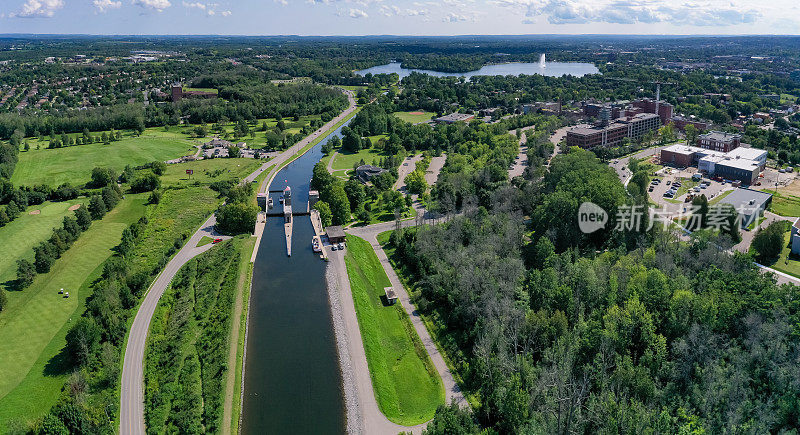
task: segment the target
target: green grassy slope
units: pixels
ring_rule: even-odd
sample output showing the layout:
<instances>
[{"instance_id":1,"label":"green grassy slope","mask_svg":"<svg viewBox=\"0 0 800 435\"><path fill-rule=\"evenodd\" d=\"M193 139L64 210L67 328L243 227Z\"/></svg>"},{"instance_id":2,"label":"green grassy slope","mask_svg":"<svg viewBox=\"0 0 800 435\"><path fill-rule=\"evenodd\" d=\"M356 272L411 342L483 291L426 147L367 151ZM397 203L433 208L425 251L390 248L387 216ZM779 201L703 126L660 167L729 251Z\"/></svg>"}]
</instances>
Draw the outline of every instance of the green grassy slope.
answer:
<instances>
[{"instance_id":1,"label":"green grassy slope","mask_svg":"<svg viewBox=\"0 0 800 435\"><path fill-rule=\"evenodd\" d=\"M427 421L432 418L437 406L444 403L444 389L440 378L428 356L407 315L399 303L392 306L384 305L384 287L390 286L389 280L371 246L366 240L347 235L346 264L374 390L380 409L388 419L398 424L413 425Z\"/></svg>"}]
</instances>

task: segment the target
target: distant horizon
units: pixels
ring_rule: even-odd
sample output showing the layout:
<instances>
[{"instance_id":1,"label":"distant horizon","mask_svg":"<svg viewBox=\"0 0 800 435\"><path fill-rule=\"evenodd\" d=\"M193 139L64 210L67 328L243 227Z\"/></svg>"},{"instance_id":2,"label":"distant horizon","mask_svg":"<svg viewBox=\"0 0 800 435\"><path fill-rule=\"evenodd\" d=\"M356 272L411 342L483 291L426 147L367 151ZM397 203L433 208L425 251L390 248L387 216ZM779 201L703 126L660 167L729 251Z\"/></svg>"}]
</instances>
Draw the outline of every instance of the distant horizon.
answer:
<instances>
[{"instance_id":1,"label":"distant horizon","mask_svg":"<svg viewBox=\"0 0 800 435\"><path fill-rule=\"evenodd\" d=\"M0 27L9 34L88 35L138 35L269 36L273 35L336 36L402 35L415 36L508 35L724 35L800 35L800 7L795 0L775 0L761 4L748 0L685 0L678 6L668 0L637 0L626 2L615 0L450 0L432 1L410 0L7 0L0 7Z\"/></svg>"},{"instance_id":2,"label":"distant horizon","mask_svg":"<svg viewBox=\"0 0 800 435\"><path fill-rule=\"evenodd\" d=\"M439 35L431 34L261 34L187 33L140 33L38 33L14 32L12 33L0 33L0 38L11 37L229 37L302 38L460 38L481 37L492 38L515 37L602 37L625 38L703 38L760 37L800 37L800 33L796 34L767 34L755 33L749 34L745 33L741 34L683 34L679 33L671 34L636 34L614 33L544 33L538 34L534 33L522 34L459 34Z\"/></svg>"}]
</instances>

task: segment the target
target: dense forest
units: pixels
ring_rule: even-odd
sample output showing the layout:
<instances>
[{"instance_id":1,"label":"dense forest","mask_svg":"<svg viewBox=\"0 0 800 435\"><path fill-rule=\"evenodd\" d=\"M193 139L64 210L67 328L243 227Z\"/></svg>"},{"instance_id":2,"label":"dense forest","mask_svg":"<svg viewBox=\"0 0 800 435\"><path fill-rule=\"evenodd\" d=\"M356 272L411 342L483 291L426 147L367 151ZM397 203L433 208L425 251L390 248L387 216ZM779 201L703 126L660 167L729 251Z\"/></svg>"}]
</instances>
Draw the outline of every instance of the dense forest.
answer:
<instances>
[{"instance_id":1,"label":"dense forest","mask_svg":"<svg viewBox=\"0 0 800 435\"><path fill-rule=\"evenodd\" d=\"M474 416L482 426L504 433L662 433L783 432L800 426L800 343L797 326L800 319L797 287L776 285L774 279L760 273L746 254L730 254L719 247L731 245L728 236L699 231L689 242L679 242L675 235L657 225L650 231L637 234L633 249L613 234L602 234L589 245L582 237L564 240L558 231L537 227L533 232L522 218L520 207L473 207L446 224L396 231L391 238L394 259L415 289L416 306L436 323L440 342L445 346L469 396L473 398ZM563 219L549 202L573 188L568 185L596 165L595 176L601 176L604 169L590 153L556 156L553 167L562 166L544 176L537 193L522 199L538 218ZM478 427L454 409L442 408L427 433L477 433ZM606 200L626 201L620 183L604 179L588 183L576 197L600 203ZM580 233L574 216L564 223L567 232ZM591 187L617 190L614 195Z\"/></svg>"}]
</instances>

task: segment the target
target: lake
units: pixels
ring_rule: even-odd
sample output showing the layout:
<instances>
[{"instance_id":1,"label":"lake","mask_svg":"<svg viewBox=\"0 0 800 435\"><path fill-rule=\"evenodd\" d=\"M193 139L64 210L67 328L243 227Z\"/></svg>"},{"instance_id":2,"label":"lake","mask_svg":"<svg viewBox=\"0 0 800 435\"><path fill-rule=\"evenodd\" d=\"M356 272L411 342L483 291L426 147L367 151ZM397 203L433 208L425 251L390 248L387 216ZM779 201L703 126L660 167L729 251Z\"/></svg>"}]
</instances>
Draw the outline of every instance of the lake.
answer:
<instances>
[{"instance_id":1,"label":"lake","mask_svg":"<svg viewBox=\"0 0 800 435\"><path fill-rule=\"evenodd\" d=\"M397 73L401 79L408 76L413 72L417 72L439 77L462 77L470 78L474 76L501 76L512 75L517 76L522 74L529 75L537 74L546 76L557 77L568 75L579 77L589 74L599 73L598 67L591 63L567 62L546 62L546 68L541 68L539 63L509 63L486 65L478 70L462 73L449 73L429 70L402 68L400 62L395 62L358 71L355 73L363 76L368 73L374 74L386 74Z\"/></svg>"}]
</instances>

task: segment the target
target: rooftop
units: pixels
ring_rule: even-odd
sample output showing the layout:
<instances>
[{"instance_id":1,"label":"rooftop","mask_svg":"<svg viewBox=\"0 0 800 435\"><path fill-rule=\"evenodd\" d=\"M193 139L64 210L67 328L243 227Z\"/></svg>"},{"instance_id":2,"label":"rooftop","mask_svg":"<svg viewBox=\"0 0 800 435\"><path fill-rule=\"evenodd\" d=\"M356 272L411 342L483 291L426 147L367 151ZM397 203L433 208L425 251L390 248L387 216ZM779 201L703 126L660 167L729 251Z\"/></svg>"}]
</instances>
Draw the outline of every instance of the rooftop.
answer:
<instances>
[{"instance_id":1,"label":"rooftop","mask_svg":"<svg viewBox=\"0 0 800 435\"><path fill-rule=\"evenodd\" d=\"M741 139L741 135L724 132L716 131L712 131L698 136L699 139L711 140L721 142L730 142L736 139Z\"/></svg>"},{"instance_id":2,"label":"rooftop","mask_svg":"<svg viewBox=\"0 0 800 435\"><path fill-rule=\"evenodd\" d=\"M761 149L745 147L738 147L728 153L728 157L737 158L752 160L758 160L766 157L767 151Z\"/></svg>"},{"instance_id":3,"label":"rooftop","mask_svg":"<svg viewBox=\"0 0 800 435\"><path fill-rule=\"evenodd\" d=\"M732 205L735 209L739 210L757 207L763 208L767 202L771 199L772 195L764 192L745 188L738 188L723 198L720 202Z\"/></svg>"},{"instance_id":4,"label":"rooftop","mask_svg":"<svg viewBox=\"0 0 800 435\"><path fill-rule=\"evenodd\" d=\"M330 226L325 229L326 233L329 238L343 238L345 237L345 233L342 227L340 226Z\"/></svg>"}]
</instances>

